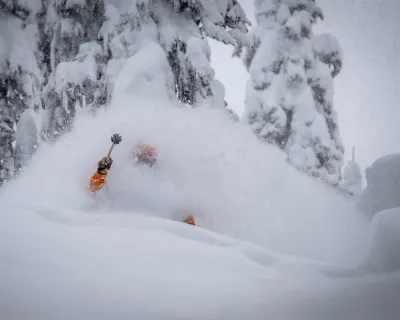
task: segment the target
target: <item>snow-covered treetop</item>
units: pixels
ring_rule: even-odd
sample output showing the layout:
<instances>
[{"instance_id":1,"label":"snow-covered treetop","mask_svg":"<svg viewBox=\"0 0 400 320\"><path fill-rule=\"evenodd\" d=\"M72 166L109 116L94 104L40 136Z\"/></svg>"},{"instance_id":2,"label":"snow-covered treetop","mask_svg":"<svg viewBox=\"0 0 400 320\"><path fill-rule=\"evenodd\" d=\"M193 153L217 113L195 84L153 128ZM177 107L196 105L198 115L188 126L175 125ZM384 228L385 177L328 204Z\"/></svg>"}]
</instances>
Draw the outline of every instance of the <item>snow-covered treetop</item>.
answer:
<instances>
[{"instance_id":1,"label":"snow-covered treetop","mask_svg":"<svg viewBox=\"0 0 400 320\"><path fill-rule=\"evenodd\" d=\"M382 157L376 160L371 166L366 169L366 179L368 184L374 184L378 185L380 183L400 178L400 154L390 154Z\"/></svg>"},{"instance_id":2,"label":"snow-covered treetop","mask_svg":"<svg viewBox=\"0 0 400 320\"><path fill-rule=\"evenodd\" d=\"M74 6L78 6L82 7L87 4L85 3L88 1L84 0L55 0L55 4L58 5L63 5L67 8L70 8ZM29 0L25 0L27 1Z\"/></svg>"},{"instance_id":3,"label":"snow-covered treetop","mask_svg":"<svg viewBox=\"0 0 400 320\"><path fill-rule=\"evenodd\" d=\"M274 2L280 3L287 6L292 14L296 11L307 11L310 15L312 24L313 23L315 23L319 17L322 21L324 18L321 8L316 5L315 0L277 0Z\"/></svg>"},{"instance_id":4,"label":"snow-covered treetop","mask_svg":"<svg viewBox=\"0 0 400 320\"><path fill-rule=\"evenodd\" d=\"M314 0L255 0L255 17L258 25L262 26L263 28L274 27L278 21L279 25L283 25L291 15L296 17L295 13L299 12L304 15L306 11L309 15L309 19L308 19L310 23L315 23L319 17L322 21L324 18L321 9L316 5Z\"/></svg>"},{"instance_id":5,"label":"snow-covered treetop","mask_svg":"<svg viewBox=\"0 0 400 320\"><path fill-rule=\"evenodd\" d=\"M354 195L359 195L362 191L362 174L361 169L357 162L353 161L349 161L343 172L343 180L341 185L343 189L347 190L349 192Z\"/></svg>"},{"instance_id":6,"label":"snow-covered treetop","mask_svg":"<svg viewBox=\"0 0 400 320\"><path fill-rule=\"evenodd\" d=\"M338 131L337 119L333 104L333 77L339 73L342 65L342 52L336 37L326 34L318 36L313 34L312 29L318 18L323 19L322 11L313 0L255 0L255 10L257 25L253 32L254 46L247 49L244 62L250 74L246 107L246 117L254 132L264 141L275 144L286 151L290 163L301 170L308 172L311 176L318 177L334 185L340 181L344 149Z\"/></svg>"},{"instance_id":7,"label":"snow-covered treetop","mask_svg":"<svg viewBox=\"0 0 400 320\"><path fill-rule=\"evenodd\" d=\"M343 55L341 47L337 38L330 34L321 34L319 35L315 35L312 39L312 43L314 51L317 56L321 61L329 66L332 70L332 76L334 77L340 73L343 59Z\"/></svg>"},{"instance_id":8,"label":"snow-covered treetop","mask_svg":"<svg viewBox=\"0 0 400 320\"><path fill-rule=\"evenodd\" d=\"M34 25L27 25L23 27L22 20L16 17L12 13L0 18L0 73L5 72L18 72L22 71L30 74L33 80L39 82L42 78L38 68L36 58L33 50L36 48L36 38L38 30ZM28 84L25 89L31 92L31 89L28 90Z\"/></svg>"},{"instance_id":9,"label":"snow-covered treetop","mask_svg":"<svg viewBox=\"0 0 400 320\"><path fill-rule=\"evenodd\" d=\"M97 72L97 66L95 58L96 56L101 54L101 46L95 42L91 42L82 44L79 49L79 53L73 61L67 62L62 62L57 66L55 76L55 86L56 92L61 93L69 85L76 84L83 84L86 79L89 79L96 82Z\"/></svg>"},{"instance_id":10,"label":"snow-covered treetop","mask_svg":"<svg viewBox=\"0 0 400 320\"><path fill-rule=\"evenodd\" d=\"M7 13L12 15L20 19L25 20L30 19L36 15L40 11L42 7L42 0L16 0L12 1L8 0L0 0L0 16L2 10L6 11Z\"/></svg>"},{"instance_id":11,"label":"snow-covered treetop","mask_svg":"<svg viewBox=\"0 0 400 320\"><path fill-rule=\"evenodd\" d=\"M249 43L245 35L247 32L247 25L251 26L251 22L248 20L244 11L237 0L170 0L176 12L181 13L187 11L195 23L202 27L207 36L227 44L236 45L241 44L246 45Z\"/></svg>"}]
</instances>

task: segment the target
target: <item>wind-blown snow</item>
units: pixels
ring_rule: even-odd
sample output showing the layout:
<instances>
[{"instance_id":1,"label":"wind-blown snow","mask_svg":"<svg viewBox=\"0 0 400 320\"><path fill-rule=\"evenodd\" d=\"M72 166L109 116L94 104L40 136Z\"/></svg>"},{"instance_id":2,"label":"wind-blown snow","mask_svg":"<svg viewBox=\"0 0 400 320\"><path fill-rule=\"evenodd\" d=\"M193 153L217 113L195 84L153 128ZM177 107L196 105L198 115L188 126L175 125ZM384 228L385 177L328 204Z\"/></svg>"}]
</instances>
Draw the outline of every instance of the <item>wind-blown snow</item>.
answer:
<instances>
[{"instance_id":1,"label":"wind-blown snow","mask_svg":"<svg viewBox=\"0 0 400 320\"><path fill-rule=\"evenodd\" d=\"M286 164L285 155L278 150L259 141L247 126L232 121L224 110L179 108L167 102L164 92L165 79L156 77L156 70L164 65L162 59L147 74L140 64L146 59L139 53L127 61L116 80L114 101L107 111L99 111L95 117L81 113L78 117L73 131L61 137L55 145L43 145L18 178L0 192L0 317L7 319L133 319L269 319L395 319L399 312L397 300L400 289L400 274L370 276L358 265L371 255L369 227L350 200L335 190L309 178ZM105 187L95 198L87 192L89 178L96 169L97 161L105 155L110 145L110 135L116 131L124 137L121 144L115 147L112 155L114 162ZM132 152L138 140L154 144L160 154L156 172L132 165ZM198 228L179 222L188 210L195 212ZM132 94L132 83L138 82L142 77L141 87ZM157 61L157 47L147 44L154 49L151 61ZM149 87L156 91L151 97Z\"/></svg>"},{"instance_id":2,"label":"wind-blown snow","mask_svg":"<svg viewBox=\"0 0 400 320\"><path fill-rule=\"evenodd\" d=\"M40 119L38 114L31 109L27 109L22 113L19 121L16 127L16 131L15 135L16 139L16 145L19 152L19 161L24 162L28 161L36 151L39 145L40 138L39 135L39 131L41 119Z\"/></svg>"},{"instance_id":3,"label":"wind-blown snow","mask_svg":"<svg viewBox=\"0 0 400 320\"><path fill-rule=\"evenodd\" d=\"M4 192L25 194L23 202L31 205L81 209L95 202L85 192L90 176L96 168L97 161L105 154L109 146L109 136L114 132L120 133L124 140L113 152L114 165L108 178L108 195L100 197L102 201L109 200L112 207L132 211L147 197L151 214L172 218L175 212L191 208L204 214L204 227L228 235L257 243L269 249L321 259L327 262L353 262L362 257L365 240L361 230L365 229L362 217L357 215L351 202L341 198L336 193L287 166L282 153L257 141L247 128L232 122L224 113L216 110L192 110L180 109L166 103L137 99L133 96L119 97L120 105L111 106L111 111L101 114L96 119L78 118L74 131L60 140L54 147L43 148L37 155L20 180L9 186ZM131 165L131 154L135 145L140 139L155 144L160 154L158 173L154 175L147 175ZM39 179L42 187L31 190Z\"/></svg>"}]
</instances>

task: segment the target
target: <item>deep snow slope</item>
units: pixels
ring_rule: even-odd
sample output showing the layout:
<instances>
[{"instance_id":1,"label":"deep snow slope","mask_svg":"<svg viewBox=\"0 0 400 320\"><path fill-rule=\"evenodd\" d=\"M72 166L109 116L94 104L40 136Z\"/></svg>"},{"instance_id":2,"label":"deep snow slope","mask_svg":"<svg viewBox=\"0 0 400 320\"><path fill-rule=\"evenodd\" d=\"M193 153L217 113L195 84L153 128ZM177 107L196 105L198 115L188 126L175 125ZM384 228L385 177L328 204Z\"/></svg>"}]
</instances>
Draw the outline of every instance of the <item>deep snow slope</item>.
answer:
<instances>
[{"instance_id":1,"label":"deep snow slope","mask_svg":"<svg viewBox=\"0 0 400 320\"><path fill-rule=\"evenodd\" d=\"M272 319L342 319L397 319L400 282L399 273L379 274L385 268L376 268L376 250L395 239L382 237L382 226L373 235L377 245L370 247L370 229L351 201L332 189L312 180L286 164L282 153L275 148L261 144L247 127L231 121L224 111L208 109L188 109L167 103L168 95L161 87L168 82L159 71L163 64L147 71L142 59L158 55L153 45L148 46L151 55L142 55L141 60L129 59L116 80L113 105L93 118L83 113L79 114L73 131L63 137L54 145L43 145L23 173L0 191L0 319L180 319ZM95 198L87 192L88 182L98 162L108 151L111 134L117 132L122 135L124 141L113 150L114 163L105 188ZM158 148L159 158L156 172L132 165L132 151L138 141L149 142ZM194 211L200 228L190 226L179 222L188 210ZM388 252L382 261L397 265Z\"/></svg>"},{"instance_id":2,"label":"deep snow slope","mask_svg":"<svg viewBox=\"0 0 400 320\"><path fill-rule=\"evenodd\" d=\"M367 256L359 267L363 270L376 273L393 272L400 270L400 207L392 209L386 210L377 213L372 221L372 243Z\"/></svg>"},{"instance_id":3,"label":"deep snow slope","mask_svg":"<svg viewBox=\"0 0 400 320\"><path fill-rule=\"evenodd\" d=\"M266 287L260 279L264 273L262 266L247 257L239 250L235 250L235 242L207 235L203 230L190 230L188 226L162 220L158 221L134 214L93 215L80 211L28 208L2 214L0 256L0 318L9 320L16 319L200 319L219 319L237 314L246 315L261 319ZM266 255L266 264L274 260Z\"/></svg>"},{"instance_id":4,"label":"deep snow slope","mask_svg":"<svg viewBox=\"0 0 400 320\"><path fill-rule=\"evenodd\" d=\"M192 110L167 103L173 92L170 70L162 49L154 43L146 43L140 52L120 64L116 74L113 104L93 118L83 113L79 114L73 131L63 137L54 145L42 145L24 173L0 191L0 319L12 320L77 319L125 319L156 320L163 319L234 320L238 319L310 320L384 320L399 319L400 267L397 251L399 244L397 211L378 214L372 229L356 210L352 202L336 191L308 178L286 164L283 154L275 148L261 144L247 127L231 121L224 111L205 109ZM113 150L114 163L109 175L106 188L95 197L87 192L88 183L98 161L108 152L110 135L117 132L122 135L124 141ZM132 150L139 140L155 145L160 155L156 172L132 165ZM193 227L179 222L188 210L194 211L200 227Z\"/></svg>"},{"instance_id":5,"label":"deep snow slope","mask_svg":"<svg viewBox=\"0 0 400 320\"><path fill-rule=\"evenodd\" d=\"M140 210L154 216L177 220L181 219L185 210L195 210L199 224L206 228L228 236L252 242L275 251L323 260L330 263L355 264L364 256L369 245L365 223L350 201L331 189L298 172L286 164L283 153L258 141L246 126L231 122L224 112L216 110L191 110L175 107L164 102L137 100L132 96L126 96L121 102L110 107L109 111L101 113L94 119L82 114L78 119L74 131L63 137L55 146L43 146L24 173L4 190L3 202L67 209L85 209L97 203L107 208L132 212ZM99 159L106 154L110 145L110 137L116 131L124 137L122 143L115 147L112 156L114 161L105 190L95 199L89 196L85 189ZM155 174L132 165L132 152L137 141L144 141L156 145L159 155L158 169Z\"/></svg>"},{"instance_id":6,"label":"deep snow slope","mask_svg":"<svg viewBox=\"0 0 400 320\"><path fill-rule=\"evenodd\" d=\"M364 276L355 270L335 267L309 260L276 254L251 244L233 240L204 229L140 213L112 212L88 212L44 207L14 207L2 206L0 230L0 318L9 320L20 319L40 320L47 319L67 320L72 319L139 319L143 320L174 319L223 320L250 319L261 320L265 319L300 320L316 319L327 320L341 319L386 320L398 319L398 294L400 290L400 273Z\"/></svg>"},{"instance_id":7,"label":"deep snow slope","mask_svg":"<svg viewBox=\"0 0 400 320\"><path fill-rule=\"evenodd\" d=\"M119 71L114 83L113 100L107 111L103 111L93 118L83 113L78 116L73 132L62 137L55 146L42 146L24 174L6 188L2 201L12 204L26 204L32 207L45 205L49 208L86 210L97 204L110 211L141 212L167 219L180 220L188 210L196 212L196 218L201 226L224 235L252 242L271 250L321 260L325 262L347 265L355 265L364 257L369 246L369 238L366 223L354 208L353 203L334 190L305 176L286 164L285 155L276 148L261 143L246 125L232 122L224 110L206 108L188 109L169 102L171 95L171 84L164 52L159 45L149 42L143 46L139 53L126 60ZM124 141L113 150L114 165L109 175L106 189L95 199L86 192L88 182L98 162L107 152L110 145L110 135L115 132L121 134ZM149 172L132 164L132 153L138 141L150 142L157 148L159 155L157 172Z\"/></svg>"},{"instance_id":8,"label":"deep snow slope","mask_svg":"<svg viewBox=\"0 0 400 320\"><path fill-rule=\"evenodd\" d=\"M126 102L114 106L94 119L83 114L79 116L75 129L53 146L43 146L21 176L0 192L0 319L20 319L213 319L333 319L397 319L399 310L397 299L400 288L400 273L384 274L371 263L376 255L368 249L370 245L369 229L350 202L339 193L304 176L284 163L283 155L278 151L257 141L252 133L217 110L190 110L177 108L162 102L139 101L127 95ZM108 151L110 134L120 132L124 141L113 150L114 163L105 190L95 198L87 193L86 187L99 159ZM159 151L158 171L152 173L132 165L131 154L134 144L140 140L153 143ZM197 209L199 228L177 222L186 209Z\"/></svg>"}]
</instances>

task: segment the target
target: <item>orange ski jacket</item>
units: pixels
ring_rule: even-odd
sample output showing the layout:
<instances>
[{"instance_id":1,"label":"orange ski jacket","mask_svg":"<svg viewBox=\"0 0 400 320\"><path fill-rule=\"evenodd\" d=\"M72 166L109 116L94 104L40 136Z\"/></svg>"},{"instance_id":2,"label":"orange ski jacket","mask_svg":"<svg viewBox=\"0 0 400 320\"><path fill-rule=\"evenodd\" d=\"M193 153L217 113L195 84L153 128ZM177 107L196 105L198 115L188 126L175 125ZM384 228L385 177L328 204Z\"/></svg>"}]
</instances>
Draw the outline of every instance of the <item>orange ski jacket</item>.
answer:
<instances>
[{"instance_id":1,"label":"orange ski jacket","mask_svg":"<svg viewBox=\"0 0 400 320\"><path fill-rule=\"evenodd\" d=\"M97 170L92 176L90 180L89 187L92 192L96 192L102 188L104 186L108 171L107 171L104 173L99 173Z\"/></svg>"}]
</instances>

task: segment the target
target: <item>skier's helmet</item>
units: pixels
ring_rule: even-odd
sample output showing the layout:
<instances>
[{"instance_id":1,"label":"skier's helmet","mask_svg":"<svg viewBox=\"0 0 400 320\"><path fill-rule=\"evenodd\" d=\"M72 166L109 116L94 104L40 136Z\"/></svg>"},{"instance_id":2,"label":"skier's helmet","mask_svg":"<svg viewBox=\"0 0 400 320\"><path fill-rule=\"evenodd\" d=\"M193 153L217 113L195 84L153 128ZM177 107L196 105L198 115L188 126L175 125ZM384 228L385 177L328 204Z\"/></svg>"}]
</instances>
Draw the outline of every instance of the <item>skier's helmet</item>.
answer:
<instances>
[{"instance_id":1,"label":"skier's helmet","mask_svg":"<svg viewBox=\"0 0 400 320\"><path fill-rule=\"evenodd\" d=\"M137 163L142 164L148 165L149 167L153 167L156 162L157 158L157 151L155 147L147 143L142 143L142 142L137 145L136 146L134 152L134 158Z\"/></svg>"}]
</instances>

